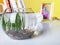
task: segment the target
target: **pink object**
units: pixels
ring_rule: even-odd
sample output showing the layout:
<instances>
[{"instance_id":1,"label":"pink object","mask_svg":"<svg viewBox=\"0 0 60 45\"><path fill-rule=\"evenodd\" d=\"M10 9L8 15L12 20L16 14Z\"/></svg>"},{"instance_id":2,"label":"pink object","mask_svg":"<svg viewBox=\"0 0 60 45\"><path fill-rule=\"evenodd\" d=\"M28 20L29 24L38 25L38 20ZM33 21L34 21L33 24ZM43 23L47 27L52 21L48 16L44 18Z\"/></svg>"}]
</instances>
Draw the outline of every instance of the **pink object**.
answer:
<instances>
[{"instance_id":1,"label":"pink object","mask_svg":"<svg viewBox=\"0 0 60 45\"><path fill-rule=\"evenodd\" d=\"M47 9L43 3L42 8L42 12L43 18L48 19L49 19L49 13Z\"/></svg>"}]
</instances>

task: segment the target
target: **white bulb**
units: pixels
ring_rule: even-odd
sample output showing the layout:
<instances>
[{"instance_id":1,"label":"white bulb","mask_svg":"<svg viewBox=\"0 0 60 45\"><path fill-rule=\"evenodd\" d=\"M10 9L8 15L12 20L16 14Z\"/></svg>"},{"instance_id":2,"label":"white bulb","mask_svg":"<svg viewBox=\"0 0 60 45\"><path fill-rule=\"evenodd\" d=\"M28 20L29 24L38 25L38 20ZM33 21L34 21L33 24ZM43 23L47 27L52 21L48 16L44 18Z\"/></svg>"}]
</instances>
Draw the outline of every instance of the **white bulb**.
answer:
<instances>
[{"instance_id":1,"label":"white bulb","mask_svg":"<svg viewBox=\"0 0 60 45\"><path fill-rule=\"evenodd\" d=\"M11 23L15 23L16 15L16 13L12 13L10 17L10 21Z\"/></svg>"},{"instance_id":2,"label":"white bulb","mask_svg":"<svg viewBox=\"0 0 60 45\"><path fill-rule=\"evenodd\" d=\"M38 35L39 33L40 32L36 31L35 30L34 35Z\"/></svg>"}]
</instances>

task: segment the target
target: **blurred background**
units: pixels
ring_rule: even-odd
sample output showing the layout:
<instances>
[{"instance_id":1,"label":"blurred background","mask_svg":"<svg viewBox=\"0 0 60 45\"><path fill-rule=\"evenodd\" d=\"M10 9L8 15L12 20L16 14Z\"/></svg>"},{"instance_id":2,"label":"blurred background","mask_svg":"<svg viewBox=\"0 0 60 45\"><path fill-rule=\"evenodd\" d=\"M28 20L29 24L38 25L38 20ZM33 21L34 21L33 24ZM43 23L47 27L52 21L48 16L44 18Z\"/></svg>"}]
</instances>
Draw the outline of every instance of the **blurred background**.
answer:
<instances>
[{"instance_id":1,"label":"blurred background","mask_svg":"<svg viewBox=\"0 0 60 45\"><path fill-rule=\"evenodd\" d=\"M60 5L59 1L60 2L59 0L58 1L56 0L48 0L50 1L46 0L23 0L24 4L26 8L33 8L31 9L35 12L41 12L42 7L41 9L41 4L46 3L54 3L54 10L52 16L54 17L58 17L60 20L60 8L59 10L60 6L58 5ZM0 0L0 13L1 11L1 7L2 9L1 4L4 6L6 4L4 3L8 1L6 0ZM13 1L17 1L18 3L18 0L13 0ZM6 9L6 5L4 8ZM10 1L12 2L12 0ZM7 5L8 5L8 4L7 3ZM4 9L3 10L4 12Z\"/></svg>"}]
</instances>

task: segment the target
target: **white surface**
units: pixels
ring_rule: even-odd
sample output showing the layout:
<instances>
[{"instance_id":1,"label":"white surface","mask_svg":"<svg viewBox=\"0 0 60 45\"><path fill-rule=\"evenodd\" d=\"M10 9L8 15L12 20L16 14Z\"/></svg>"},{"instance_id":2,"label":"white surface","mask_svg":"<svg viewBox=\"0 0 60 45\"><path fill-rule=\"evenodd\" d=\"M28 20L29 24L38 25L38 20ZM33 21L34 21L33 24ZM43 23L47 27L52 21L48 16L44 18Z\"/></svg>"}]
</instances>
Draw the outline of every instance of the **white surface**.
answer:
<instances>
[{"instance_id":1,"label":"white surface","mask_svg":"<svg viewBox=\"0 0 60 45\"><path fill-rule=\"evenodd\" d=\"M45 25L47 28L51 26L51 29L47 31L47 32L36 38L25 40L14 40L9 38L3 31L1 25L0 26L0 45L60 45L60 21L54 21L52 22L53 23L47 22L51 24L47 24L47 26ZM43 26L44 26L44 25L43 24Z\"/></svg>"}]
</instances>

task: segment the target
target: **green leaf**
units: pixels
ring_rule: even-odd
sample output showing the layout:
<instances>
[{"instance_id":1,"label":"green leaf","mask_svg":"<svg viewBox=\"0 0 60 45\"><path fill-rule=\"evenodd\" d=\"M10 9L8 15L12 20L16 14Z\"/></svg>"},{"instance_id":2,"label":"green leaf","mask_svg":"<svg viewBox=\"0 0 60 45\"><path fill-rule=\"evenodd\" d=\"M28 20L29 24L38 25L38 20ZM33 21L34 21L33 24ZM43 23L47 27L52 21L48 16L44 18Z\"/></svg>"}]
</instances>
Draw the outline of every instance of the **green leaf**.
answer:
<instances>
[{"instance_id":1,"label":"green leaf","mask_svg":"<svg viewBox=\"0 0 60 45\"><path fill-rule=\"evenodd\" d=\"M25 25L25 16L22 16L22 25L24 31Z\"/></svg>"},{"instance_id":2,"label":"green leaf","mask_svg":"<svg viewBox=\"0 0 60 45\"><path fill-rule=\"evenodd\" d=\"M15 26L16 24L16 29L17 31L21 30L22 23L21 20L21 16L20 18L19 13L17 13L16 15Z\"/></svg>"},{"instance_id":3,"label":"green leaf","mask_svg":"<svg viewBox=\"0 0 60 45\"><path fill-rule=\"evenodd\" d=\"M6 24L4 19L4 15L2 15L2 27L5 31L6 29Z\"/></svg>"},{"instance_id":4,"label":"green leaf","mask_svg":"<svg viewBox=\"0 0 60 45\"><path fill-rule=\"evenodd\" d=\"M15 23L11 23L12 28L11 26L12 30L15 30Z\"/></svg>"},{"instance_id":5,"label":"green leaf","mask_svg":"<svg viewBox=\"0 0 60 45\"><path fill-rule=\"evenodd\" d=\"M6 24L8 28L9 31L11 27L10 18Z\"/></svg>"}]
</instances>

